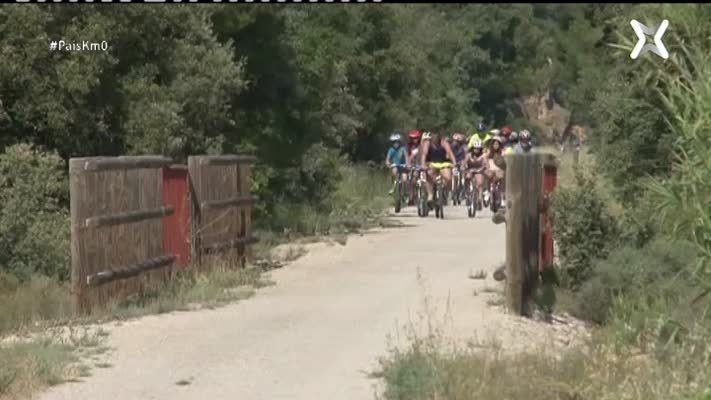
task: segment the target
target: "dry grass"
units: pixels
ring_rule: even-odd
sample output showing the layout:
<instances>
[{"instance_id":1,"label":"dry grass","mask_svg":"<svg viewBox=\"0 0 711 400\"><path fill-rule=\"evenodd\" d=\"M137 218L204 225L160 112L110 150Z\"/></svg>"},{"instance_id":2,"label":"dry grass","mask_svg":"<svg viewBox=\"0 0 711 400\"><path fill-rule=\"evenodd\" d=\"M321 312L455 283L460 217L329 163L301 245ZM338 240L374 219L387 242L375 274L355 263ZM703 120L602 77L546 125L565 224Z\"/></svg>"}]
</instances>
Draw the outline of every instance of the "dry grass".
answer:
<instances>
[{"instance_id":1,"label":"dry grass","mask_svg":"<svg viewBox=\"0 0 711 400\"><path fill-rule=\"evenodd\" d=\"M5 400L26 399L36 392L48 386L54 385L67 381L89 376L90 372L90 367L82 361L92 354L104 351L102 344L105 337L104 332L74 327L60 330L50 330L43 334L7 339L0 343L0 399Z\"/></svg>"},{"instance_id":2,"label":"dry grass","mask_svg":"<svg viewBox=\"0 0 711 400\"><path fill-rule=\"evenodd\" d=\"M15 332L29 328L35 328L39 329L51 324L65 321L73 317L68 285L60 283L47 277L35 276L25 283L14 282L11 276L0 275L0 337L8 333Z\"/></svg>"},{"instance_id":3,"label":"dry grass","mask_svg":"<svg viewBox=\"0 0 711 400\"><path fill-rule=\"evenodd\" d=\"M109 349L102 344L108 333L101 330L90 330L87 325L79 328L74 325L153 314L207 307L215 307L251 296L256 288L269 284L261 278L261 270L256 268L240 269L226 262L215 264L209 271L185 270L174 280L165 285L149 288L143 296L130 298L99 310L89 317L76 318L72 313L69 292L67 286L45 278L33 278L30 282L0 292L0 338L5 337L0 343L0 400L12 400L24 398L45 387L66 381L89 376L91 368L82 361L92 360L96 368L110 368L111 364L96 359Z\"/></svg>"},{"instance_id":4,"label":"dry grass","mask_svg":"<svg viewBox=\"0 0 711 400\"><path fill-rule=\"evenodd\" d=\"M380 360L380 369L372 375L385 383L384 390L377 398L384 400L470 400L493 399L528 400L706 400L710 398L707 391L711 376L711 354L703 342L689 342L685 345L667 345L660 347L657 355L643 354L628 350L616 350L597 339L583 346L559 352L532 344L529 351L518 353L508 351L495 344L461 346L454 343L434 330L424 335L411 335L409 344L401 347L390 346L389 355Z\"/></svg>"}]
</instances>

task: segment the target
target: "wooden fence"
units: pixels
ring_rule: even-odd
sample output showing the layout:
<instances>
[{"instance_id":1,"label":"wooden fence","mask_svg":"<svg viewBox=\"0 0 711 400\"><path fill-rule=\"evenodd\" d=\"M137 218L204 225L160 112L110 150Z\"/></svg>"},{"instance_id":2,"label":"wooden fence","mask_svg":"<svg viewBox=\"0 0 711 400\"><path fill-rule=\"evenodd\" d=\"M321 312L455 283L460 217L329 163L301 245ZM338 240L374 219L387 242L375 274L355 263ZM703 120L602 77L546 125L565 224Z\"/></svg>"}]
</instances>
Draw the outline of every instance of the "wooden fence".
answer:
<instances>
[{"instance_id":1,"label":"wooden fence","mask_svg":"<svg viewBox=\"0 0 711 400\"><path fill-rule=\"evenodd\" d=\"M194 168L172 165L172 159L156 156L139 156L135 157L112 157L74 158L70 160L72 291L75 306L79 312L87 313L95 306L105 306L111 301L142 292L147 282L164 282L172 277L173 266L199 264L202 253L228 248L236 248L242 262L250 256L248 244L254 241L251 234L251 206L255 200L250 195L250 165L254 158L235 156L205 157L191 157L189 162Z\"/></svg>"},{"instance_id":2,"label":"wooden fence","mask_svg":"<svg viewBox=\"0 0 711 400\"><path fill-rule=\"evenodd\" d=\"M255 241L251 229L251 209L256 200L251 194L251 185L250 174L251 164L255 161L254 157L244 156L193 156L188 158L188 167L190 179L191 213L191 233L192 239L191 257L199 262L208 254L232 252L242 263L251 256L249 245Z\"/></svg>"}]
</instances>

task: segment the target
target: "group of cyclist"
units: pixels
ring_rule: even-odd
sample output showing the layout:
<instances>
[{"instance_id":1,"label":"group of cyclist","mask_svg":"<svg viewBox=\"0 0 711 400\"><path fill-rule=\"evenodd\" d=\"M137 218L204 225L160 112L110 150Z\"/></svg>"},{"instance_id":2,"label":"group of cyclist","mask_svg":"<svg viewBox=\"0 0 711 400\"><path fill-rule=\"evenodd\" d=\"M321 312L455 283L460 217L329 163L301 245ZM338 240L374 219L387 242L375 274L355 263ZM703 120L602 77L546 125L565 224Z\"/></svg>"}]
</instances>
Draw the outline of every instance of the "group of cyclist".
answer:
<instances>
[{"instance_id":1,"label":"group of cyclist","mask_svg":"<svg viewBox=\"0 0 711 400\"><path fill-rule=\"evenodd\" d=\"M464 174L466 188L473 179L480 194L487 197L489 185L500 181L503 188L505 173L504 155L530 152L533 147L530 132L525 129L515 132L507 125L497 129L488 129L484 123L479 123L474 131L468 138L460 132L456 132L444 138L440 133L427 131L423 132L417 129L410 129L404 144L402 134L395 132L389 138L391 145L386 156L386 165L392 172L394 179L399 174L409 188L409 204L413 206L415 199L413 182L408 183L408 171L414 168L421 168L426 171L427 181L428 204L432 207L434 178L439 174L443 178L446 190L451 187L452 169L456 167Z\"/></svg>"}]
</instances>

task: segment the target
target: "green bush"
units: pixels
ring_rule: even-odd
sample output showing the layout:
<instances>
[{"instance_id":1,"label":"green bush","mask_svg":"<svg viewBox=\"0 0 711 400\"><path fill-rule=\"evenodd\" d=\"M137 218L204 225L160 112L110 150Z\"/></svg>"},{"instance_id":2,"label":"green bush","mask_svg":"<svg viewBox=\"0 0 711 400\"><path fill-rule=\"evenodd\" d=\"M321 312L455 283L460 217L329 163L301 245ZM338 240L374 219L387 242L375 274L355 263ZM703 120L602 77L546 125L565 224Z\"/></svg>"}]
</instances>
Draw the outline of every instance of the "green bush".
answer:
<instances>
[{"instance_id":1,"label":"green bush","mask_svg":"<svg viewBox=\"0 0 711 400\"><path fill-rule=\"evenodd\" d=\"M645 309L652 305L661 303L678 304L689 297L689 285L692 278L691 273L696 253L692 244L663 238L659 238L640 248L625 246L615 249L605 258L594 261L590 279L584 283L577 294L574 307L574 313L576 317L598 323L606 323L616 301L629 301L633 298L639 307L646 303Z\"/></svg>"},{"instance_id":2,"label":"green bush","mask_svg":"<svg viewBox=\"0 0 711 400\"><path fill-rule=\"evenodd\" d=\"M297 185L290 188L295 193L301 192L300 198L311 204L317 205L329 199L337 188L338 182L341 178L341 167L344 163L344 159L340 154L339 150L326 147L322 144L315 144L304 153L299 170L299 180L290 182Z\"/></svg>"},{"instance_id":3,"label":"green bush","mask_svg":"<svg viewBox=\"0 0 711 400\"><path fill-rule=\"evenodd\" d=\"M64 162L55 152L45 152L25 144L19 144L7 148L0 156L0 237L0 270L14 274L24 280L37 273L64 280L68 278L70 226L68 211L68 184Z\"/></svg>"},{"instance_id":4,"label":"green bush","mask_svg":"<svg viewBox=\"0 0 711 400\"><path fill-rule=\"evenodd\" d=\"M581 170L576 170L576 182L573 187L560 189L553 195L553 211L556 228L554 232L555 238L559 246L559 254L565 285L574 288L579 288L589 277L593 262L597 258L604 258L612 244L616 243L618 232L616 221L610 216L605 203L595 184L594 177L587 174Z\"/></svg>"},{"instance_id":5,"label":"green bush","mask_svg":"<svg viewBox=\"0 0 711 400\"><path fill-rule=\"evenodd\" d=\"M49 322L65 321L73 316L69 288L66 282L61 283L52 278L34 274L21 283L16 276L0 272L0 336L8 333L27 328L33 328L37 325Z\"/></svg>"},{"instance_id":6,"label":"green bush","mask_svg":"<svg viewBox=\"0 0 711 400\"><path fill-rule=\"evenodd\" d=\"M280 202L270 214L261 214L257 222L258 226L263 230L281 233L285 231L295 234L314 235L349 232L366 227L375 222L383 215L383 211L389 204L390 198L387 194L390 185L388 175L384 170L363 165L341 164L337 166L330 166L336 168L335 173L339 178L329 192L323 194L323 198L313 200L319 200L316 204L284 201Z\"/></svg>"}]
</instances>

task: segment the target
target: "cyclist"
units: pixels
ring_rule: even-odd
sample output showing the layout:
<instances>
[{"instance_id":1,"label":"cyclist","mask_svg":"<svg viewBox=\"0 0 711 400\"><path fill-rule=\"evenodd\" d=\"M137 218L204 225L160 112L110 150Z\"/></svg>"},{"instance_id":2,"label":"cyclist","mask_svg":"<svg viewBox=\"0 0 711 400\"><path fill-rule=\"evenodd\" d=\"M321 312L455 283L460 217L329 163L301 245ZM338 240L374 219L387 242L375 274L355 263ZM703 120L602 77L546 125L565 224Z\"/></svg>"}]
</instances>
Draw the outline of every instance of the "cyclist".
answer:
<instances>
[{"instance_id":1,"label":"cyclist","mask_svg":"<svg viewBox=\"0 0 711 400\"><path fill-rule=\"evenodd\" d=\"M488 162L485 155L482 140L475 140L462 163L462 170L466 171L465 176L466 187L468 187L470 181L474 178L477 189L477 193L481 196L484 194L485 174L488 166ZM479 207L481 207L481 202L479 202Z\"/></svg>"},{"instance_id":2,"label":"cyclist","mask_svg":"<svg viewBox=\"0 0 711 400\"><path fill-rule=\"evenodd\" d=\"M506 155L513 154L518 143L518 136L519 136L518 132L514 131L512 131L509 136L507 141L504 144L503 155Z\"/></svg>"},{"instance_id":3,"label":"cyclist","mask_svg":"<svg viewBox=\"0 0 711 400\"><path fill-rule=\"evenodd\" d=\"M450 146L455 157L457 165L461 164L465 157L467 153L466 138L462 133L454 133L451 138Z\"/></svg>"},{"instance_id":4,"label":"cyclist","mask_svg":"<svg viewBox=\"0 0 711 400\"><path fill-rule=\"evenodd\" d=\"M418 153L421 146L421 132L417 129L413 128L408 133L408 139L406 145L406 165L410 168L416 168L419 164L419 160ZM409 183L408 188L409 198L408 205L414 205L415 199L415 179L412 179Z\"/></svg>"},{"instance_id":5,"label":"cyclist","mask_svg":"<svg viewBox=\"0 0 711 400\"><path fill-rule=\"evenodd\" d=\"M484 147L485 153L489 154L488 153L492 140L495 136L500 138L500 130L498 129L491 129L484 139L482 141Z\"/></svg>"},{"instance_id":6,"label":"cyclist","mask_svg":"<svg viewBox=\"0 0 711 400\"><path fill-rule=\"evenodd\" d=\"M401 135L398 133L392 133L389 138L391 146L388 150L386 157L386 166L391 170L394 181L393 186L388 194L393 194L398 173L400 173L403 182L407 183L407 173L405 172L405 168L407 160L405 148L401 145Z\"/></svg>"},{"instance_id":7,"label":"cyclist","mask_svg":"<svg viewBox=\"0 0 711 400\"><path fill-rule=\"evenodd\" d=\"M533 146L531 139L531 134L528 130L524 129L519 133L519 142L515 150L516 153L525 153L530 152Z\"/></svg>"},{"instance_id":8,"label":"cyclist","mask_svg":"<svg viewBox=\"0 0 711 400\"><path fill-rule=\"evenodd\" d=\"M428 203L432 206L434 188L433 183L435 177L440 173L444 181L445 193L451 186L451 166L456 163L456 159L447 141L443 140L439 134L427 132L423 138L424 141L421 149L420 160L421 165L428 167L427 176L427 181Z\"/></svg>"},{"instance_id":9,"label":"cyclist","mask_svg":"<svg viewBox=\"0 0 711 400\"><path fill-rule=\"evenodd\" d=\"M450 146L455 157L455 163L454 167L459 169L459 171L463 171L460 167L465 158L467 154L467 143L466 138L463 133L455 132L451 137L451 142L449 142ZM463 194L463 190L459 190L460 195Z\"/></svg>"},{"instance_id":10,"label":"cyclist","mask_svg":"<svg viewBox=\"0 0 711 400\"><path fill-rule=\"evenodd\" d=\"M512 131L509 125L504 125L501 129L501 136L503 140L501 144L505 147L509 142Z\"/></svg>"},{"instance_id":11,"label":"cyclist","mask_svg":"<svg viewBox=\"0 0 711 400\"><path fill-rule=\"evenodd\" d=\"M418 160L419 160L417 156L419 148L421 144L421 133L419 130L412 128L408 133L408 139L406 144L407 166L416 166Z\"/></svg>"},{"instance_id":12,"label":"cyclist","mask_svg":"<svg viewBox=\"0 0 711 400\"><path fill-rule=\"evenodd\" d=\"M491 144L486 156L487 164L486 176L492 184L502 180L502 188L505 175L502 153L503 151L502 138L500 137L496 136L491 139Z\"/></svg>"},{"instance_id":13,"label":"cyclist","mask_svg":"<svg viewBox=\"0 0 711 400\"><path fill-rule=\"evenodd\" d=\"M477 126L475 133L470 136L467 147L470 150L473 146L474 141L479 140L485 145L491 138L491 134L488 132L486 132L486 125L481 121Z\"/></svg>"}]
</instances>

